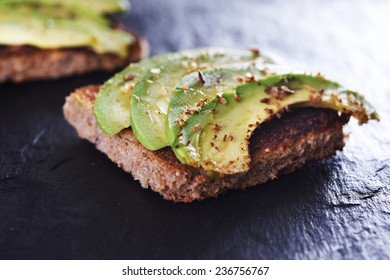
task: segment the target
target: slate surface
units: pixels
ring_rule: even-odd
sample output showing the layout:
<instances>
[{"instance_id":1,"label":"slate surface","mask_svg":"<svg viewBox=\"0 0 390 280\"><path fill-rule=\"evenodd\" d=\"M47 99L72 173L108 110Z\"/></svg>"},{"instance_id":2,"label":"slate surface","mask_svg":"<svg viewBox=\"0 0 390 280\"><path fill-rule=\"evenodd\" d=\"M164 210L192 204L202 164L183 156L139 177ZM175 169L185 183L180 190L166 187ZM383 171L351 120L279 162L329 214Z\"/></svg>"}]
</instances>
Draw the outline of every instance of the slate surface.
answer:
<instances>
[{"instance_id":1,"label":"slate surface","mask_svg":"<svg viewBox=\"0 0 390 280\"><path fill-rule=\"evenodd\" d=\"M77 138L75 131L64 121L61 110L65 96L75 88L86 84L103 82L109 75L98 74L46 82L36 82L19 85L8 84L0 85L0 258L7 259L156 259L243 258L276 259L390 259L390 111L389 107L390 95L390 36L388 31L390 3L385 1L219 1L133 0L133 12L123 18L127 25L140 32L150 41L153 54L201 46L245 47L258 46L265 52L277 54L288 66L320 72L366 94L382 116L382 121L361 127L353 124L347 129L352 132L345 150L332 158L308 165L295 173L246 191L231 192L219 198L191 204L176 204L165 201L156 193L142 189L132 177L120 170L90 144Z\"/></svg>"}]
</instances>

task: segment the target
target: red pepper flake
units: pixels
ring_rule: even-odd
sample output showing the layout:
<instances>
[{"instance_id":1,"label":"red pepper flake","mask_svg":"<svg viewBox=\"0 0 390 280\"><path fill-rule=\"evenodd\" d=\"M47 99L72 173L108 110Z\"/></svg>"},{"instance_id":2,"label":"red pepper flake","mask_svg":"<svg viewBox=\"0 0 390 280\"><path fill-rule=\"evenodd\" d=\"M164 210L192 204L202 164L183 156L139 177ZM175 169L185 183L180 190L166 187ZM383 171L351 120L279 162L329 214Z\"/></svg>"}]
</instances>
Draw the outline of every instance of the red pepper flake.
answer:
<instances>
[{"instance_id":1,"label":"red pepper flake","mask_svg":"<svg viewBox=\"0 0 390 280\"><path fill-rule=\"evenodd\" d=\"M222 127L222 123L218 122L219 123L214 123L212 128L215 132L219 132L220 131Z\"/></svg>"},{"instance_id":2,"label":"red pepper flake","mask_svg":"<svg viewBox=\"0 0 390 280\"><path fill-rule=\"evenodd\" d=\"M184 124L184 122L182 120L178 119L177 118L176 123L180 126L178 127L183 128Z\"/></svg>"},{"instance_id":3,"label":"red pepper flake","mask_svg":"<svg viewBox=\"0 0 390 280\"><path fill-rule=\"evenodd\" d=\"M282 86L279 88L275 86L271 86L273 87L267 87L265 90L266 93L279 100L284 100L286 96L288 96L294 93L294 90L291 89L286 86Z\"/></svg>"},{"instance_id":4,"label":"red pepper flake","mask_svg":"<svg viewBox=\"0 0 390 280\"><path fill-rule=\"evenodd\" d=\"M232 134L227 135L225 134L223 138L223 142L230 141L232 141L234 139Z\"/></svg>"},{"instance_id":5,"label":"red pepper flake","mask_svg":"<svg viewBox=\"0 0 390 280\"><path fill-rule=\"evenodd\" d=\"M272 100L269 98L264 98L259 101L262 103L264 103L268 105L272 104Z\"/></svg>"},{"instance_id":6,"label":"red pepper flake","mask_svg":"<svg viewBox=\"0 0 390 280\"><path fill-rule=\"evenodd\" d=\"M275 98L279 100L283 100L284 98L283 94L280 93L278 88L275 86L271 87L267 87L265 90L266 93Z\"/></svg>"},{"instance_id":7,"label":"red pepper flake","mask_svg":"<svg viewBox=\"0 0 390 280\"><path fill-rule=\"evenodd\" d=\"M196 104L197 107L203 108L207 100L207 98L203 98L205 99L201 99L199 103Z\"/></svg>"},{"instance_id":8,"label":"red pepper flake","mask_svg":"<svg viewBox=\"0 0 390 280\"><path fill-rule=\"evenodd\" d=\"M237 76L237 80L239 83L243 83L244 81L243 77L239 76Z\"/></svg>"},{"instance_id":9,"label":"red pepper flake","mask_svg":"<svg viewBox=\"0 0 390 280\"><path fill-rule=\"evenodd\" d=\"M199 112L199 111L195 109L189 108L184 114L187 116L189 116L193 114L198 114Z\"/></svg>"},{"instance_id":10,"label":"red pepper flake","mask_svg":"<svg viewBox=\"0 0 390 280\"><path fill-rule=\"evenodd\" d=\"M127 82L130 81L134 80L135 79L135 75L131 74L126 74L123 79L123 80Z\"/></svg>"},{"instance_id":11,"label":"red pepper flake","mask_svg":"<svg viewBox=\"0 0 390 280\"><path fill-rule=\"evenodd\" d=\"M267 116L271 116L274 112L273 110L269 108L265 108L264 111L269 115Z\"/></svg>"},{"instance_id":12,"label":"red pepper flake","mask_svg":"<svg viewBox=\"0 0 390 280\"><path fill-rule=\"evenodd\" d=\"M200 124L196 124L193 128L193 130L196 134L198 132L200 128Z\"/></svg>"},{"instance_id":13,"label":"red pepper flake","mask_svg":"<svg viewBox=\"0 0 390 280\"><path fill-rule=\"evenodd\" d=\"M215 142L218 136L215 134L211 142L210 141L210 145L214 148L219 152L220 152L220 148L219 147L215 145Z\"/></svg>"},{"instance_id":14,"label":"red pepper flake","mask_svg":"<svg viewBox=\"0 0 390 280\"><path fill-rule=\"evenodd\" d=\"M178 138L182 136L183 134L183 132L181 132L177 134L176 137Z\"/></svg>"},{"instance_id":15,"label":"red pepper flake","mask_svg":"<svg viewBox=\"0 0 390 280\"><path fill-rule=\"evenodd\" d=\"M200 84L204 85L206 81L205 80L203 73L199 70L198 71L198 80L202 83Z\"/></svg>"},{"instance_id":16,"label":"red pepper flake","mask_svg":"<svg viewBox=\"0 0 390 280\"><path fill-rule=\"evenodd\" d=\"M255 79L255 78L253 74L248 72L247 74L246 72L246 77L245 81L248 83L256 80Z\"/></svg>"},{"instance_id":17,"label":"red pepper flake","mask_svg":"<svg viewBox=\"0 0 390 280\"><path fill-rule=\"evenodd\" d=\"M260 56L260 50L257 48L249 48L249 49L252 53L253 55L257 57Z\"/></svg>"},{"instance_id":18,"label":"red pepper flake","mask_svg":"<svg viewBox=\"0 0 390 280\"><path fill-rule=\"evenodd\" d=\"M235 101L238 102L239 102L239 97L236 93L234 96Z\"/></svg>"},{"instance_id":19,"label":"red pepper flake","mask_svg":"<svg viewBox=\"0 0 390 280\"><path fill-rule=\"evenodd\" d=\"M278 92L277 91L277 87L267 87L266 89L265 87L265 92L270 95L272 93Z\"/></svg>"},{"instance_id":20,"label":"red pepper flake","mask_svg":"<svg viewBox=\"0 0 390 280\"><path fill-rule=\"evenodd\" d=\"M217 97L220 103L224 105L227 103L227 100L220 95L217 95Z\"/></svg>"}]
</instances>

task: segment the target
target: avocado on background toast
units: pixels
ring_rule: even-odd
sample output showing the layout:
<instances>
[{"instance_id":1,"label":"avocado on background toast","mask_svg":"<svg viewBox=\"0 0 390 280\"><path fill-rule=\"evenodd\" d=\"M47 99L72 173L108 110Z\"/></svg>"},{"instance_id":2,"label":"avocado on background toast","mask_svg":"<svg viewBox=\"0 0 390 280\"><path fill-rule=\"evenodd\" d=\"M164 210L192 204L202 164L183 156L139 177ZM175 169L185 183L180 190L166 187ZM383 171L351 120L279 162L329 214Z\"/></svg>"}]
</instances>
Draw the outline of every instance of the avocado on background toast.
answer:
<instances>
[{"instance_id":1,"label":"avocado on background toast","mask_svg":"<svg viewBox=\"0 0 390 280\"><path fill-rule=\"evenodd\" d=\"M104 0L94 1L93 8L88 7L88 1L60 0L5 0L0 2L0 82L8 80L18 82L29 80L55 78L94 71L110 71L124 66L130 62L138 61L148 55L148 47L146 42L133 32L122 29L108 17L106 13L121 12L126 10L128 5L123 5L124 1L110 0Z\"/></svg>"}]
</instances>

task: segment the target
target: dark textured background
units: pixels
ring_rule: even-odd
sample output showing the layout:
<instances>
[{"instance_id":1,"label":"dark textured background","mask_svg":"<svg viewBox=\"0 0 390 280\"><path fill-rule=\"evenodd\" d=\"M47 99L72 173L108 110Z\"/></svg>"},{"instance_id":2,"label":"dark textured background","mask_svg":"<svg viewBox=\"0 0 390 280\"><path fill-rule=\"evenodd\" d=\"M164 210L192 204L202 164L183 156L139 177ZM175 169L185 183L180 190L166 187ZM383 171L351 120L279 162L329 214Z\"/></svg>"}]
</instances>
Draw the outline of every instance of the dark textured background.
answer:
<instances>
[{"instance_id":1,"label":"dark textured background","mask_svg":"<svg viewBox=\"0 0 390 280\"><path fill-rule=\"evenodd\" d=\"M347 129L353 132L344 151L333 158L308 165L296 172L269 183L244 191L231 192L219 198L190 204L175 204L164 200L156 193L143 189L130 176L119 169L89 143L78 139L74 130L64 121L61 109L66 95L76 87L103 81L109 75L101 74L44 82L36 82L19 85L7 84L0 86L0 258L35 259L64 259L205 258L325 259L390 259L390 253L390 79L389 1L198 1L156 0L150 1L134 0L132 13L124 17L125 24L144 35L152 45L152 54L202 46L245 47L258 46L265 52L274 54L287 64L296 68L319 71L365 94L382 115L382 122L359 127L354 123Z\"/></svg>"}]
</instances>

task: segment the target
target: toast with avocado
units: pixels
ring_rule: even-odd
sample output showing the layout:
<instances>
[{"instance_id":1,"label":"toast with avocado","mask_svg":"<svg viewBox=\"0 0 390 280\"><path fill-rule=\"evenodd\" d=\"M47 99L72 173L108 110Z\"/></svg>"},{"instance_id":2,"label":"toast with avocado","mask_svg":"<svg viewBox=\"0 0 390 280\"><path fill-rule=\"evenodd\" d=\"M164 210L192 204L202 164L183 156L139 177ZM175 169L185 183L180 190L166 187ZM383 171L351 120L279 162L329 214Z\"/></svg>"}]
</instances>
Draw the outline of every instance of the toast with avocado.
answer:
<instances>
[{"instance_id":1,"label":"toast with avocado","mask_svg":"<svg viewBox=\"0 0 390 280\"><path fill-rule=\"evenodd\" d=\"M166 199L178 202L189 202L217 196L229 189L242 189L260 184L296 170L308 162L325 158L333 155L344 146L343 126L354 116L360 124L367 123L370 119L379 120L378 114L360 94L346 89L337 83L317 74L291 72L274 64L272 60L254 49L246 51L205 48L161 55L130 65L103 84L78 89L67 97L64 107L64 114L69 123L75 127L79 136L93 143L114 162L140 182L144 188L150 188L159 193Z\"/></svg>"},{"instance_id":2,"label":"toast with avocado","mask_svg":"<svg viewBox=\"0 0 390 280\"><path fill-rule=\"evenodd\" d=\"M88 1L60 0L5 0L0 2L0 82L8 81L19 82L38 79L47 79L80 74L96 71L111 71L125 66L131 62L135 62L147 56L149 49L147 43L135 33L121 28L105 14L116 12L123 12L127 6L123 5L124 1L114 0L104 0L94 1L93 9L88 7Z\"/></svg>"}]
</instances>

